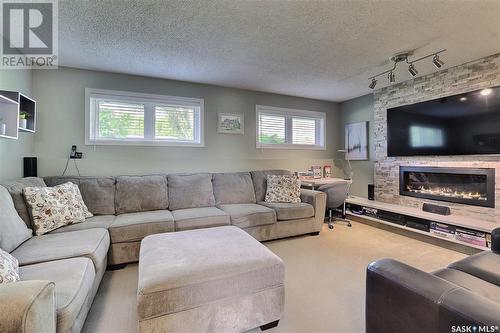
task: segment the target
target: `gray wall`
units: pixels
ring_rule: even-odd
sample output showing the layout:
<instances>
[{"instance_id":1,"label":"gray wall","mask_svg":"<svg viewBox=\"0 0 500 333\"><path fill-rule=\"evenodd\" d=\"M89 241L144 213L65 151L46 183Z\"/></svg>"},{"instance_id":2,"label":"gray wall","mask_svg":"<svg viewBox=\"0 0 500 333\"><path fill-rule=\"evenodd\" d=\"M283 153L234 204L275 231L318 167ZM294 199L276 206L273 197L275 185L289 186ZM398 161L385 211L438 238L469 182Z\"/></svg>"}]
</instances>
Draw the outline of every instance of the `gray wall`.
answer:
<instances>
[{"instance_id":1,"label":"gray wall","mask_svg":"<svg viewBox=\"0 0 500 333\"><path fill-rule=\"evenodd\" d=\"M369 130L368 143L369 151L368 156L369 160L365 161L351 161L354 174L351 192L354 195L367 197L367 184L374 184L374 140L373 136L374 104L373 95L371 94L360 97L340 103L342 131L341 144L344 148L344 125L350 123L365 121L369 121ZM347 166L344 162L342 166L347 173ZM341 167L340 163L336 163Z\"/></svg>"},{"instance_id":2,"label":"gray wall","mask_svg":"<svg viewBox=\"0 0 500 333\"><path fill-rule=\"evenodd\" d=\"M18 140L4 139L0 138L0 180L7 180L22 177L23 170L22 165L22 158L26 156L33 156L34 140L34 135L30 133L26 133L20 132ZM19 91L29 96L32 96L32 72L28 70L0 70L0 90L6 90Z\"/></svg>"},{"instance_id":3,"label":"gray wall","mask_svg":"<svg viewBox=\"0 0 500 333\"><path fill-rule=\"evenodd\" d=\"M265 93L184 82L78 69L62 68L58 70L39 70L34 73L33 88L38 105L39 113L35 147L36 154L39 158L39 174L43 176L60 174L63 170L71 145L76 144L84 154L84 159L77 163L82 175L101 175L134 174L162 172L221 171L234 171L269 168L285 168L293 170L303 170L314 164L332 163L335 152L340 145L340 113L338 104L329 102ZM205 100L205 148L168 147L145 147L101 146L84 146L85 88L95 88L201 98ZM328 147L326 151L257 149L255 142L255 104L327 112L326 143ZM217 112L245 113L245 136L216 134ZM75 167L70 164L70 174L75 174Z\"/></svg>"}]
</instances>

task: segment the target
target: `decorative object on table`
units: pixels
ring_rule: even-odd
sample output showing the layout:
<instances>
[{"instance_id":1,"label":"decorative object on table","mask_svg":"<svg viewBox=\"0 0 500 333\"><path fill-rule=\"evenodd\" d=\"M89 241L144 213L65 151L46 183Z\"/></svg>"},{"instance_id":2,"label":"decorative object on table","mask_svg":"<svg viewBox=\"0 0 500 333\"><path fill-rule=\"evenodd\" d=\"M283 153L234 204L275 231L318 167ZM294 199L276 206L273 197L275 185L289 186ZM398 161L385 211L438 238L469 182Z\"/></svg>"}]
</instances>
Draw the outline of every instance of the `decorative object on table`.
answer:
<instances>
[{"instance_id":1,"label":"decorative object on table","mask_svg":"<svg viewBox=\"0 0 500 333\"><path fill-rule=\"evenodd\" d=\"M299 180L296 176L290 175L267 175L267 189L265 198L265 202L274 202L297 203L301 202L300 196L301 190L301 185Z\"/></svg>"},{"instance_id":2,"label":"decorative object on table","mask_svg":"<svg viewBox=\"0 0 500 333\"><path fill-rule=\"evenodd\" d=\"M310 170L306 170L308 171L301 171L297 172L297 177L298 175L299 179L313 179L313 172Z\"/></svg>"},{"instance_id":3,"label":"decorative object on table","mask_svg":"<svg viewBox=\"0 0 500 333\"><path fill-rule=\"evenodd\" d=\"M235 134L244 135L244 114L218 113L218 133L225 134Z\"/></svg>"},{"instance_id":4,"label":"decorative object on table","mask_svg":"<svg viewBox=\"0 0 500 333\"><path fill-rule=\"evenodd\" d=\"M322 178L322 170L321 166L312 166L311 169L313 173L313 178L316 179Z\"/></svg>"},{"instance_id":5,"label":"decorative object on table","mask_svg":"<svg viewBox=\"0 0 500 333\"><path fill-rule=\"evenodd\" d=\"M329 178L331 177L331 173L332 167L331 165L325 165L324 168L324 172L323 174L324 178Z\"/></svg>"},{"instance_id":6,"label":"decorative object on table","mask_svg":"<svg viewBox=\"0 0 500 333\"><path fill-rule=\"evenodd\" d=\"M30 114L26 112L22 111L19 115L19 127L23 129L26 129L27 127L27 120L30 116Z\"/></svg>"},{"instance_id":7,"label":"decorative object on table","mask_svg":"<svg viewBox=\"0 0 500 333\"><path fill-rule=\"evenodd\" d=\"M345 125L345 150L347 151L346 158L350 160L368 160L368 143L367 136L368 122L363 122L351 123Z\"/></svg>"},{"instance_id":8,"label":"decorative object on table","mask_svg":"<svg viewBox=\"0 0 500 333\"><path fill-rule=\"evenodd\" d=\"M0 117L0 135L5 136L6 134L6 124L3 119L4 118Z\"/></svg>"}]
</instances>

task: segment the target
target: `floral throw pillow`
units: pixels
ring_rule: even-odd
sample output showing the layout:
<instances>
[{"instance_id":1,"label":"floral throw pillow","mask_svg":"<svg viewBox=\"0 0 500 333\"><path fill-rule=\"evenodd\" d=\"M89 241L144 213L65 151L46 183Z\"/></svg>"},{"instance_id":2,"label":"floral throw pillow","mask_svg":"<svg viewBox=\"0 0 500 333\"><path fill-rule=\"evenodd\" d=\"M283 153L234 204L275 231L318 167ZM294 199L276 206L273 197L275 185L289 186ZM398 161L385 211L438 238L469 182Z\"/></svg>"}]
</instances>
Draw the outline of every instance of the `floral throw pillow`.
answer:
<instances>
[{"instance_id":1,"label":"floral throw pillow","mask_svg":"<svg viewBox=\"0 0 500 333\"><path fill-rule=\"evenodd\" d=\"M77 186L70 182L52 187L27 187L23 189L25 200L31 211L35 231L36 235L41 235L66 225L84 222L86 217L90 214L82 199ZM77 190L79 196L75 195Z\"/></svg>"},{"instance_id":2,"label":"floral throw pillow","mask_svg":"<svg viewBox=\"0 0 500 333\"><path fill-rule=\"evenodd\" d=\"M300 182L296 176L290 175L267 175L267 189L265 198L265 202L273 202L296 203L300 203Z\"/></svg>"},{"instance_id":3,"label":"floral throw pillow","mask_svg":"<svg viewBox=\"0 0 500 333\"><path fill-rule=\"evenodd\" d=\"M15 282L20 280L18 269L18 260L14 257L8 253L0 249L0 284Z\"/></svg>"},{"instance_id":4,"label":"floral throw pillow","mask_svg":"<svg viewBox=\"0 0 500 333\"><path fill-rule=\"evenodd\" d=\"M93 215L88 209L84 202L80 191L78 186L72 182L68 182L60 185L58 186L64 189L63 193L74 209L83 209L86 218L92 217Z\"/></svg>"}]
</instances>

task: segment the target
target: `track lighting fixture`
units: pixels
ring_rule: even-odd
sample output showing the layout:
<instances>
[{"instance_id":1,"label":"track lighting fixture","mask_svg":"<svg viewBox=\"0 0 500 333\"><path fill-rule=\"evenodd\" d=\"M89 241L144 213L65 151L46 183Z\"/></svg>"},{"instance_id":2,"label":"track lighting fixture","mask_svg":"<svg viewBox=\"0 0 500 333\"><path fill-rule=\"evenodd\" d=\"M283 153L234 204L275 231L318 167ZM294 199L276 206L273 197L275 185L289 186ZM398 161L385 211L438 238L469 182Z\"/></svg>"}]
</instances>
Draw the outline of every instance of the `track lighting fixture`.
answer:
<instances>
[{"instance_id":1,"label":"track lighting fixture","mask_svg":"<svg viewBox=\"0 0 500 333\"><path fill-rule=\"evenodd\" d=\"M433 57L432 61L435 67L439 69L440 68L444 65L444 63L441 59L440 61L438 54L437 54Z\"/></svg>"},{"instance_id":2,"label":"track lighting fixture","mask_svg":"<svg viewBox=\"0 0 500 333\"><path fill-rule=\"evenodd\" d=\"M413 77L417 75L418 73L417 69L415 68L414 64L410 64L408 70L409 72Z\"/></svg>"},{"instance_id":3,"label":"track lighting fixture","mask_svg":"<svg viewBox=\"0 0 500 333\"><path fill-rule=\"evenodd\" d=\"M393 67L383 72L373 76L369 77L370 82L369 87L370 89L374 89L378 81L377 80L378 77L387 74L388 81L391 83L395 83L395 71L398 63L404 61L409 65L408 72L414 77L418 75L418 71L413 64L424 59L432 57L432 62L437 69L441 68L445 63L439 58L439 54L444 52L447 50L445 49L439 51L419 58L411 61L408 59L412 54L412 52L403 52L393 55L390 59L393 63Z\"/></svg>"},{"instance_id":4,"label":"track lighting fixture","mask_svg":"<svg viewBox=\"0 0 500 333\"><path fill-rule=\"evenodd\" d=\"M388 79L390 83L396 82L395 81L395 75L393 71L390 71L388 74Z\"/></svg>"}]
</instances>

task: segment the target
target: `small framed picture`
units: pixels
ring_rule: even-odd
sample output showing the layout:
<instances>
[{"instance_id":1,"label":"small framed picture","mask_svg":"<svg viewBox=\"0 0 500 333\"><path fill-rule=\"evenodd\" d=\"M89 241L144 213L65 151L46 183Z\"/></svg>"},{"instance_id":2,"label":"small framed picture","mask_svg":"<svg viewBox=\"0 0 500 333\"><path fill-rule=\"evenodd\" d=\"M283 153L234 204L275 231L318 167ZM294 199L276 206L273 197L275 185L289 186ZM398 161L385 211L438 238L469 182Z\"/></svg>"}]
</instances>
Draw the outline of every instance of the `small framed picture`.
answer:
<instances>
[{"instance_id":1,"label":"small framed picture","mask_svg":"<svg viewBox=\"0 0 500 333\"><path fill-rule=\"evenodd\" d=\"M244 114L218 113L218 128L217 132L223 134L235 134L244 135Z\"/></svg>"}]
</instances>

